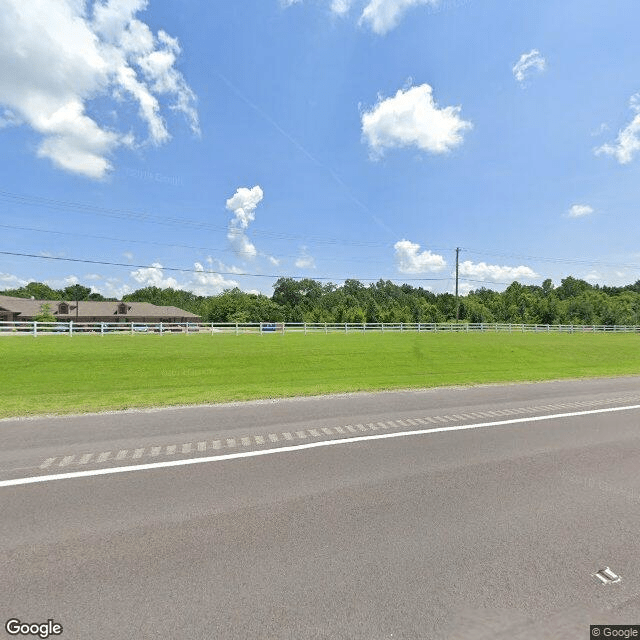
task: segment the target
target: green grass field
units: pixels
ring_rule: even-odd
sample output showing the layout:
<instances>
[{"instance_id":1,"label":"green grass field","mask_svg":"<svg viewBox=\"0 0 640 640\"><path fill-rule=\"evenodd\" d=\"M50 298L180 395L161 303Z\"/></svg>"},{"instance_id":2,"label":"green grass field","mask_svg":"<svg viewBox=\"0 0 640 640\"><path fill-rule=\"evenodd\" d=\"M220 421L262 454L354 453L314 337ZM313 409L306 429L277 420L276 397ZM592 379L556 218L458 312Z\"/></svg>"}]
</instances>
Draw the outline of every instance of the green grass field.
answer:
<instances>
[{"instance_id":1,"label":"green grass field","mask_svg":"<svg viewBox=\"0 0 640 640\"><path fill-rule=\"evenodd\" d=\"M434 387L438 386L640 374L640 335L626 334L367 334L291 335L167 335L81 336L4 337L0 339L0 417L77 412L320 394L347 391Z\"/></svg>"}]
</instances>

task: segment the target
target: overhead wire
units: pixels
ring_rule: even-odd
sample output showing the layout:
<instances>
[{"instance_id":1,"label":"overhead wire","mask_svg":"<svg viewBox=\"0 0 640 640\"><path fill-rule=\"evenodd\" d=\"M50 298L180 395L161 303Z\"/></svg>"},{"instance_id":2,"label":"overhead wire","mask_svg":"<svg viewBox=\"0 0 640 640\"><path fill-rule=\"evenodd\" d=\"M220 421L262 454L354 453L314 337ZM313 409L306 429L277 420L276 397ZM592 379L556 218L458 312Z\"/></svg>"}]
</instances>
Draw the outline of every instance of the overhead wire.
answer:
<instances>
[{"instance_id":1,"label":"overhead wire","mask_svg":"<svg viewBox=\"0 0 640 640\"><path fill-rule=\"evenodd\" d=\"M0 255L5 255L57 261L111 266L140 269L160 269L173 272L193 273L203 275L208 274L241 277L280 278L323 280L324 281L347 280L351 279L365 281L392 280L396 276L387 278L381 277L374 278L356 277L346 278L342 277L337 278L322 276L296 276L281 274L267 274L232 271L173 267L169 266L145 265L86 259L56 256L47 256L22 252L12 252L0 250ZM445 281L451 279L447 278L406 278L407 281Z\"/></svg>"}]
</instances>

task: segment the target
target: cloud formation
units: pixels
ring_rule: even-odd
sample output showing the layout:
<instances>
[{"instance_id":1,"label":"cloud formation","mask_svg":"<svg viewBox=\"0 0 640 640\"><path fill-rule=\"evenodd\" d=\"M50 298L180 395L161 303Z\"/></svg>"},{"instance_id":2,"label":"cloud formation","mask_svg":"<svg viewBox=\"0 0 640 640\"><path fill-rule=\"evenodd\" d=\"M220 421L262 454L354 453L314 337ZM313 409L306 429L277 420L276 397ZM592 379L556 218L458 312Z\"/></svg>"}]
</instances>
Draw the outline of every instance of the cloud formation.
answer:
<instances>
[{"instance_id":1,"label":"cloud formation","mask_svg":"<svg viewBox=\"0 0 640 640\"><path fill-rule=\"evenodd\" d=\"M635 114L630 123L623 129L619 131L617 139L614 144L608 143L603 145L595 150L596 155L603 154L612 156L621 164L627 164L632 161L633 157L640 149L640 93L636 93L630 99L630 107Z\"/></svg>"},{"instance_id":2,"label":"cloud formation","mask_svg":"<svg viewBox=\"0 0 640 640\"><path fill-rule=\"evenodd\" d=\"M159 145L171 138L160 108L159 97L166 97L172 102L170 109L183 113L193 132L199 133L198 116L195 107L195 95L175 67L180 50L179 42L161 30L155 35L147 25L135 16L147 7L147 0L32 0L5 0L0 17L0 101L5 108L2 125L24 123L43 136L36 152L38 156L48 158L59 168L95 179L103 178L112 168L110 156L119 147L131 147L141 143L131 131L119 131L100 123L86 112L91 100L109 98L119 103L130 101L137 104L139 116L148 131L148 142Z\"/></svg>"},{"instance_id":3,"label":"cloud formation","mask_svg":"<svg viewBox=\"0 0 640 640\"><path fill-rule=\"evenodd\" d=\"M542 73L546 67L546 61L537 49L532 49L530 52L522 54L512 69L513 74L518 82L524 83L526 79L535 73Z\"/></svg>"},{"instance_id":4,"label":"cloud formation","mask_svg":"<svg viewBox=\"0 0 640 640\"><path fill-rule=\"evenodd\" d=\"M444 154L463 143L463 132L472 128L472 124L460 118L461 106L439 107L433 97L432 87L427 83L404 90L398 90L395 96L385 99L380 95L377 103L371 110L363 112L361 118L363 138L367 141L373 157L381 156L385 148L415 146L424 151L435 154Z\"/></svg>"},{"instance_id":5,"label":"cloud formation","mask_svg":"<svg viewBox=\"0 0 640 640\"><path fill-rule=\"evenodd\" d=\"M233 217L229 223L227 237L235 254L244 259L252 259L256 257L257 253L257 249L249 239L245 232L249 225L255 218L255 211L258 204L263 200L263 192L260 186L257 185L250 189L243 187L237 189L236 193L226 201L226 208L233 213Z\"/></svg>"},{"instance_id":6,"label":"cloud formation","mask_svg":"<svg viewBox=\"0 0 640 640\"><path fill-rule=\"evenodd\" d=\"M488 280L498 282L498 281L539 278L540 276L529 267L522 265L515 267L508 266L492 265L482 262L478 263L474 263L470 261L464 261L459 264L459 275L477 279Z\"/></svg>"},{"instance_id":7,"label":"cloud formation","mask_svg":"<svg viewBox=\"0 0 640 640\"><path fill-rule=\"evenodd\" d=\"M367 26L376 34L383 35L397 27L407 11L415 7L428 5L435 6L439 5L439 0L330 0L330 11L334 14L340 16L346 15L354 4L364 5L357 24ZM281 6L286 7L301 3L303 0L280 0Z\"/></svg>"},{"instance_id":8,"label":"cloud formation","mask_svg":"<svg viewBox=\"0 0 640 640\"><path fill-rule=\"evenodd\" d=\"M353 0L332 0L331 7L332 12L338 15L345 15L349 10L351 6Z\"/></svg>"},{"instance_id":9,"label":"cloud formation","mask_svg":"<svg viewBox=\"0 0 640 640\"><path fill-rule=\"evenodd\" d=\"M187 279L180 282L174 277L165 275L162 263L156 262L151 267L141 268L131 272L130 275L140 287L154 286L160 288L171 288L191 291L197 295L215 295L221 293L224 289L233 288L239 286L235 280L226 280L223 275L209 271L199 262L194 262L194 270Z\"/></svg>"},{"instance_id":10,"label":"cloud formation","mask_svg":"<svg viewBox=\"0 0 640 640\"><path fill-rule=\"evenodd\" d=\"M407 274L416 274L430 272L436 272L442 270L447 264L445 260L441 255L435 254L428 250L420 251L420 245L404 239L394 244L396 264L399 272Z\"/></svg>"},{"instance_id":11,"label":"cloud formation","mask_svg":"<svg viewBox=\"0 0 640 640\"><path fill-rule=\"evenodd\" d=\"M568 212L568 216L574 218L586 216L590 214L594 211L592 207L588 205L582 204L575 204L570 207Z\"/></svg>"},{"instance_id":12,"label":"cloud formation","mask_svg":"<svg viewBox=\"0 0 640 640\"><path fill-rule=\"evenodd\" d=\"M306 246L302 246L300 249L300 253L298 257L295 262L296 268L305 268L314 269L316 268L315 259L310 255Z\"/></svg>"},{"instance_id":13,"label":"cloud formation","mask_svg":"<svg viewBox=\"0 0 640 640\"><path fill-rule=\"evenodd\" d=\"M360 24L366 24L377 34L383 35L397 26L404 15L410 9L422 5L436 5L439 0L370 0L364 9L360 18Z\"/></svg>"}]
</instances>

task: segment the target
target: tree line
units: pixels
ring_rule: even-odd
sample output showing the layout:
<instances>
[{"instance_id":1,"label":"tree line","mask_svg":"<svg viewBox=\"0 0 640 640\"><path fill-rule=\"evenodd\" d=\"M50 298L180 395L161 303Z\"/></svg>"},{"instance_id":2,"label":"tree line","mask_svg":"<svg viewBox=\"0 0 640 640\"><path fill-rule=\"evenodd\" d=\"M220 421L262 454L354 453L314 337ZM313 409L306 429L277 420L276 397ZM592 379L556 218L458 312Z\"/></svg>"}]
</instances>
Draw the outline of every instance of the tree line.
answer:
<instances>
[{"instance_id":1,"label":"tree line","mask_svg":"<svg viewBox=\"0 0 640 640\"><path fill-rule=\"evenodd\" d=\"M296 280L282 277L275 282L273 296L243 292L236 287L213 296L200 296L188 291L169 288L145 287L124 296L122 301L147 302L162 306L174 306L197 314L206 322L268 322L373 323L420 322L427 323L456 321L475 323L578 324L634 325L640 323L640 281L621 287L599 286L568 276L556 287L549 278L540 285L525 285L514 282L501 292L483 288L471 291L457 300L451 293L434 293L424 288L382 280L366 285L357 280L346 280L341 286L309 279ZM49 300L114 300L92 292L90 287L75 285L56 290L43 283L32 282L22 287L3 291L2 295Z\"/></svg>"}]
</instances>

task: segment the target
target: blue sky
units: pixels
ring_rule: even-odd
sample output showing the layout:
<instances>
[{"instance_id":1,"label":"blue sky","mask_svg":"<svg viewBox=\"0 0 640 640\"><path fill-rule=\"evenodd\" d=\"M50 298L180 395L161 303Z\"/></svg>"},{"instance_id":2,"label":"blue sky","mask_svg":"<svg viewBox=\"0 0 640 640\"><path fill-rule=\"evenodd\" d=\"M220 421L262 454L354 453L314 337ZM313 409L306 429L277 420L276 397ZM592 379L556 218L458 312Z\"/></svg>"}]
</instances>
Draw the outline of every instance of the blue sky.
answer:
<instances>
[{"instance_id":1,"label":"blue sky","mask_svg":"<svg viewBox=\"0 0 640 640\"><path fill-rule=\"evenodd\" d=\"M640 250L637 241L637 204L640 200L640 42L636 36L640 5L632 0L604 3L465 0L256 0L208 3L186 0L31 0L8 0L0 18L0 251L38 256L0 255L0 290L38 279L58 288L78 281L116 298L143 286L173 286L211 295L233 286L269 294L277 276L301 276L334 281L387 279L452 292L456 247L460 247L461 291L486 286L501 289L513 280L534 284L571 275L602 284L625 284L639 280Z\"/></svg>"}]
</instances>

